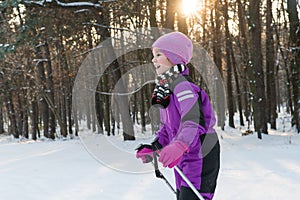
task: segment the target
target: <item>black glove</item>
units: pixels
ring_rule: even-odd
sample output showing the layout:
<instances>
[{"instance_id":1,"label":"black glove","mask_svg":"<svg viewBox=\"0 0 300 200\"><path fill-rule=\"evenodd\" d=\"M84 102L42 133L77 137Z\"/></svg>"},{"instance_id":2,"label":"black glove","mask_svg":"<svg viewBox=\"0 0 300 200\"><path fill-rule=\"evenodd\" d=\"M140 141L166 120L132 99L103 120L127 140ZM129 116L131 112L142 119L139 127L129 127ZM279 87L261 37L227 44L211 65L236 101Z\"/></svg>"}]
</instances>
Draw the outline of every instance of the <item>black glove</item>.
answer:
<instances>
[{"instance_id":1,"label":"black glove","mask_svg":"<svg viewBox=\"0 0 300 200\"><path fill-rule=\"evenodd\" d=\"M163 106L163 108L165 108L169 105L170 99L170 95L172 92L170 89L160 85L159 86L158 84L154 90L152 97L152 105L159 104Z\"/></svg>"}]
</instances>

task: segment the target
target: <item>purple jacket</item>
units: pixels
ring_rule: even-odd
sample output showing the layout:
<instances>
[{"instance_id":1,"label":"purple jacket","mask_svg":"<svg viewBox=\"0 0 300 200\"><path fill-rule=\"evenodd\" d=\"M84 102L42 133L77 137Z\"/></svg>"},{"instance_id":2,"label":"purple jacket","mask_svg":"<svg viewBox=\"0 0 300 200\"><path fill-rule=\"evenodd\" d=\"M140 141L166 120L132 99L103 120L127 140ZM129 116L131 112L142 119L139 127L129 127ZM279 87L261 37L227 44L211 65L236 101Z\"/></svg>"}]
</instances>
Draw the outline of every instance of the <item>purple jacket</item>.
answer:
<instances>
[{"instance_id":1,"label":"purple jacket","mask_svg":"<svg viewBox=\"0 0 300 200\"><path fill-rule=\"evenodd\" d=\"M198 86L187 80L184 75L188 75L188 68L170 85L174 84L172 89L173 93L170 97L170 103L166 109L160 109L161 126L157 134L159 142L163 147L177 140L181 141L189 146L189 153L184 154L183 158L178 166L194 185L199 190L201 183L201 177L202 161L200 135L212 133L215 133L214 126L216 121L212 107L210 103L209 98L205 91L200 89ZM178 174L176 174L176 185L178 190L182 185L187 187L186 183L181 180ZM198 101L199 94L201 94L201 102ZM178 82L177 80L182 79Z\"/></svg>"},{"instance_id":2,"label":"purple jacket","mask_svg":"<svg viewBox=\"0 0 300 200\"><path fill-rule=\"evenodd\" d=\"M205 91L200 89L198 86L186 80L181 82L176 85L170 97L170 102L169 106L165 109L160 109L160 113L161 123L160 129L157 134L159 139L160 145L165 146L175 140L179 140L183 142L188 145L190 149L193 148L193 142L199 138L199 135L207 133L212 133L216 131L213 128L215 124L216 120L214 114L209 98ZM199 124L199 121L193 120L193 118L201 118L201 109L204 116L205 126ZM202 107L200 109L198 103L199 92L201 92L202 103ZM187 68L181 75L188 75L188 70ZM184 118L188 115L194 115L187 118Z\"/></svg>"}]
</instances>

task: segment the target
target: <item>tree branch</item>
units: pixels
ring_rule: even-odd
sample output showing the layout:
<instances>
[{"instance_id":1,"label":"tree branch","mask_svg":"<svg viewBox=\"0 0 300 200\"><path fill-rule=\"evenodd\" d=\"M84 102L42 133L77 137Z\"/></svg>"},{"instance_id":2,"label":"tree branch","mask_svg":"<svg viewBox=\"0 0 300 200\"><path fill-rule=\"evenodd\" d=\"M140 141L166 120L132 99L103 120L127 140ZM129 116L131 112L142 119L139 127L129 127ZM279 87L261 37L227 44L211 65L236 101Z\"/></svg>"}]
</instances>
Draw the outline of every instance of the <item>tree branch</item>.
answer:
<instances>
[{"instance_id":1,"label":"tree branch","mask_svg":"<svg viewBox=\"0 0 300 200\"><path fill-rule=\"evenodd\" d=\"M97 3L87 2L89 1L83 2L77 1L73 2L69 2L67 3L57 0L25 0L24 3L27 4L33 4L45 7L48 3L49 4L53 6L64 7L95 7L97 8L102 7L100 3L113 2L116 0L98 0Z\"/></svg>"}]
</instances>

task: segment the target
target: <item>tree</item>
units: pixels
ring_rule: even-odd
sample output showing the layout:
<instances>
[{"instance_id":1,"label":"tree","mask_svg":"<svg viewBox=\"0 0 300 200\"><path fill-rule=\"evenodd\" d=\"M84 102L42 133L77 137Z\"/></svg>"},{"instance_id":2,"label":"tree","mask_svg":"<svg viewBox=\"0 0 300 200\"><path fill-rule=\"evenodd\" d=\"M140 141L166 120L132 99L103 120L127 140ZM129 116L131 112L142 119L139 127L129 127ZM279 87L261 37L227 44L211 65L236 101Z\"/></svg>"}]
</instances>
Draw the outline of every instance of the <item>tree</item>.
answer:
<instances>
[{"instance_id":1,"label":"tree","mask_svg":"<svg viewBox=\"0 0 300 200\"><path fill-rule=\"evenodd\" d=\"M222 40L221 21L221 17L220 19L221 13L221 6L218 1L215 1L214 7L212 12L211 13L211 18L212 38L212 44L213 58L214 62L219 70L220 73L223 79L224 79L222 63ZM225 110L224 106L220 104L217 104L217 114L218 118L217 125L221 127L223 131L224 130L225 122L225 114L224 110ZM223 91L219 91L221 87L217 87L217 94L219 94Z\"/></svg>"},{"instance_id":2,"label":"tree","mask_svg":"<svg viewBox=\"0 0 300 200\"><path fill-rule=\"evenodd\" d=\"M262 133L267 133L267 127L265 109L265 105L266 100L265 95L265 91L264 76L262 58L261 35L261 23L260 10L260 6L261 0L250 0L249 10L250 18L250 22L249 26L250 32L250 46L251 58L250 62L249 67L251 67L250 73L250 80L251 90L253 94L254 119L254 126L257 133L259 139L262 139Z\"/></svg>"},{"instance_id":3,"label":"tree","mask_svg":"<svg viewBox=\"0 0 300 200\"><path fill-rule=\"evenodd\" d=\"M274 34L272 22L273 17L272 12L272 2L271 0L267 0L266 29L266 81L267 86L266 89L266 96L267 102L266 100L267 108L267 119L269 123L270 121L271 127L271 128L276 129L276 120L277 116L276 109L276 91L275 70L275 65L274 38L273 40Z\"/></svg>"},{"instance_id":4,"label":"tree","mask_svg":"<svg viewBox=\"0 0 300 200\"><path fill-rule=\"evenodd\" d=\"M229 126L234 128L234 103L233 95L232 80L232 70L233 68L232 63L233 63L231 54L232 46L232 41L229 30L228 23L229 19L228 10L228 4L227 0L225 0L224 5L223 4L224 9L225 27L225 34L226 40L225 44L226 48L226 55L227 75L227 98L229 118Z\"/></svg>"},{"instance_id":5,"label":"tree","mask_svg":"<svg viewBox=\"0 0 300 200\"><path fill-rule=\"evenodd\" d=\"M201 9L187 14L182 12L181 0L166 0L158 1L153 0L95 1L85 2L47 1L0 1L0 74L2 74L0 81L0 133L3 133L8 125L8 132L16 137L29 137L31 132L32 140L40 136L40 128L46 137L52 138L59 136L56 132L58 126L62 137L72 134L73 125L77 133L79 129L79 120L86 120L89 128L100 133L114 134L115 121L124 124L124 140L133 139L133 123L140 124L145 131L147 126L150 106L149 100L154 85L150 84L134 94L132 99L127 95L110 97L113 88L125 74L138 65L151 62L151 52L135 51L127 54L109 64L101 79L95 74L97 70L91 71L89 75L98 80L97 93L89 101L95 103L95 108L87 104L83 110L71 112L72 86L80 66L86 55L106 39L111 38L111 50L116 47L120 50L133 41L129 40L124 41L124 34L128 32L136 40L139 36L136 32L132 35L132 30L138 27L145 28L153 27L166 28L183 32L204 46L206 51L211 55L223 78L227 80L228 108L230 126L234 126L233 116L237 110L240 114L240 122L243 127L243 111L249 127L253 116L255 129L260 139L267 130L266 122L270 122L272 128L276 128L276 101L278 109L285 104L293 116L293 122L299 131L299 98L300 94L299 77L299 18L297 10L297 0L287 0L288 15L285 9L285 2L281 1L276 4L270 0L262 1L257 0L215 1L205 0ZM218 125L224 129L225 115L225 106L217 104ZM190 73L194 81L205 88L200 75L191 66ZM148 32L144 34L155 39L160 35L158 29L152 33ZM261 16L262 6L267 5L265 15ZM92 61L92 65L100 62L100 57ZM215 94L221 94L221 88L216 87ZM144 74L140 73L138 81L143 79ZM110 106L117 104L115 111ZM125 88L124 82L119 91ZM113 38L122 34L122 38ZM128 82L131 86L136 83ZM85 87L90 87L88 82Z\"/></svg>"},{"instance_id":6,"label":"tree","mask_svg":"<svg viewBox=\"0 0 300 200\"><path fill-rule=\"evenodd\" d=\"M299 79L300 73L300 30L299 32L300 25L297 8L297 1L295 0L288 0L287 3L288 3L288 7L287 8L289 16L290 32L290 38L289 47L291 54L292 59L291 59L290 63L290 67L292 72L292 78L293 96L294 110L292 123L296 126L296 127L299 133L300 131L300 77Z\"/></svg>"},{"instance_id":7,"label":"tree","mask_svg":"<svg viewBox=\"0 0 300 200\"><path fill-rule=\"evenodd\" d=\"M247 17L245 13L244 3L243 5L241 1L242 0L237 0L238 8L239 30L240 36L238 44L239 44L239 48L241 53L241 68L242 74L241 78L243 89L244 91L242 95L244 103L244 113L246 120L248 123L248 127L249 129L250 122L250 118L251 102L249 97L250 92L249 85L249 76L247 75L251 75L251 72L249 72L250 68L248 67L250 62L248 39L249 38L246 31L248 27L245 20Z\"/></svg>"}]
</instances>

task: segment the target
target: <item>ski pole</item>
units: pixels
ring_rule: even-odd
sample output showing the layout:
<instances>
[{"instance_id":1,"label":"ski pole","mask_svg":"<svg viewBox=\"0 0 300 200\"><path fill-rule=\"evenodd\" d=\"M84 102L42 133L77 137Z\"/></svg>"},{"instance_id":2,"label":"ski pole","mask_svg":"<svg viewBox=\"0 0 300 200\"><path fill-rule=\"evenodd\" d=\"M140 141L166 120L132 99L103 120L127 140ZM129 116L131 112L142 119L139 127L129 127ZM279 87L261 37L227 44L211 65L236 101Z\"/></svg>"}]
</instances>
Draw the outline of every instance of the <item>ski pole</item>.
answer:
<instances>
[{"instance_id":1,"label":"ski pole","mask_svg":"<svg viewBox=\"0 0 300 200\"><path fill-rule=\"evenodd\" d=\"M200 200L205 200L201 194L199 192L190 181L184 174L177 166L174 167L175 169L184 180L192 190L195 194Z\"/></svg>"},{"instance_id":2,"label":"ski pole","mask_svg":"<svg viewBox=\"0 0 300 200\"><path fill-rule=\"evenodd\" d=\"M157 156L157 154L154 150L153 153L153 163L155 170L155 174L157 178L160 178L164 180L169 187L175 194L176 196L176 192L175 190L170 183L164 176L160 171L158 167Z\"/></svg>"},{"instance_id":3,"label":"ski pole","mask_svg":"<svg viewBox=\"0 0 300 200\"><path fill-rule=\"evenodd\" d=\"M153 152L153 160L151 156L147 155L145 155L146 160L146 164L147 163L151 162L153 165L155 170L155 174L157 178L160 178L164 180L169 187L175 194L176 196L176 191L172 186L170 183L164 176L160 171L158 167L157 155L158 156L159 156L155 151L151 145L144 144L140 144L135 150L141 150L141 149L146 147L150 149L152 148Z\"/></svg>"}]
</instances>

